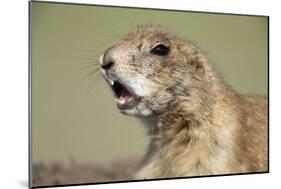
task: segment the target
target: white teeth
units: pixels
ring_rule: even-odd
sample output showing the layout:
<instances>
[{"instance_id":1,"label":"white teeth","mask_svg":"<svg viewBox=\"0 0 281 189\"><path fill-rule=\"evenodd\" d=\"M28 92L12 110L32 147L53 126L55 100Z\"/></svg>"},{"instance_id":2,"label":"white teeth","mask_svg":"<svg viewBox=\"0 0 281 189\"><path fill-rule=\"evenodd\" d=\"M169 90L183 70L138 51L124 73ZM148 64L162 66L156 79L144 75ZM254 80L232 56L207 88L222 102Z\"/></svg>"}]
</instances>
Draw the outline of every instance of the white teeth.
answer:
<instances>
[{"instance_id":1,"label":"white teeth","mask_svg":"<svg viewBox=\"0 0 281 189\"><path fill-rule=\"evenodd\" d=\"M114 85L114 81L111 79L109 79L109 82L112 87Z\"/></svg>"},{"instance_id":2,"label":"white teeth","mask_svg":"<svg viewBox=\"0 0 281 189\"><path fill-rule=\"evenodd\" d=\"M120 104L125 104L126 100L122 98L120 99L116 99L116 101Z\"/></svg>"}]
</instances>

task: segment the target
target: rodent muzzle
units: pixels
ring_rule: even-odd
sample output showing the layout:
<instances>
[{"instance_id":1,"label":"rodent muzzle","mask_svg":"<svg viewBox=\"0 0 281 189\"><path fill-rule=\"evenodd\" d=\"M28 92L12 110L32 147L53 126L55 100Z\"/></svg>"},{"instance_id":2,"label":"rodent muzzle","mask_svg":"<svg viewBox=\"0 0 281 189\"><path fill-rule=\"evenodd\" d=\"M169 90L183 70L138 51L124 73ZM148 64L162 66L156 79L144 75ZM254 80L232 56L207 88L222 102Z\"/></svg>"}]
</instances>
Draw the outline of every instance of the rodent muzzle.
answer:
<instances>
[{"instance_id":1,"label":"rodent muzzle","mask_svg":"<svg viewBox=\"0 0 281 189\"><path fill-rule=\"evenodd\" d=\"M123 84L119 81L111 79L111 78L108 73L108 72L110 69L114 64L113 58L110 55L110 54L107 49L107 51L103 53L100 57L100 63L101 71L103 75L110 85L115 97L116 97L117 107L121 110L131 109L135 107L137 104L140 98L136 95L124 84Z\"/></svg>"}]
</instances>

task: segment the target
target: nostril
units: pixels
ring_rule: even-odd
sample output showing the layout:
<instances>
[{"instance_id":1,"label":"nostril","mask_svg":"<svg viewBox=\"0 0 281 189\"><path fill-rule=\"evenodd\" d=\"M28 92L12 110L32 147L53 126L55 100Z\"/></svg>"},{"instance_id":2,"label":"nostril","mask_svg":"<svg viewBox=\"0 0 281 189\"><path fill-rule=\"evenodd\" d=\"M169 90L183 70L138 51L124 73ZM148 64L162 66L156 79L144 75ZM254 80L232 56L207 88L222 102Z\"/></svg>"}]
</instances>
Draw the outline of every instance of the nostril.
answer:
<instances>
[{"instance_id":1,"label":"nostril","mask_svg":"<svg viewBox=\"0 0 281 189\"><path fill-rule=\"evenodd\" d=\"M101 65L102 68L106 70L110 68L114 63L112 62L107 62L109 63L105 63Z\"/></svg>"}]
</instances>

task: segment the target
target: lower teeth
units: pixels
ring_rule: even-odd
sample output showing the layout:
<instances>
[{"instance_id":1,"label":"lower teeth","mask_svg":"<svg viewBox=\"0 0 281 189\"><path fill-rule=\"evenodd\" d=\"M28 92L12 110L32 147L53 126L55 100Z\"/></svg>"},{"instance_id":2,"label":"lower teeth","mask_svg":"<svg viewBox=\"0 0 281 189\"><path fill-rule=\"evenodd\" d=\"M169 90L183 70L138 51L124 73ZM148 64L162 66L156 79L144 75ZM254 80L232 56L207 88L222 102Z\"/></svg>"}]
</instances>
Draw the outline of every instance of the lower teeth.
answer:
<instances>
[{"instance_id":1,"label":"lower teeth","mask_svg":"<svg viewBox=\"0 0 281 189\"><path fill-rule=\"evenodd\" d=\"M120 99L115 100L120 104L125 104L126 102L126 100L122 98Z\"/></svg>"},{"instance_id":2,"label":"lower teeth","mask_svg":"<svg viewBox=\"0 0 281 189\"><path fill-rule=\"evenodd\" d=\"M128 103L133 101L133 97L132 96L128 97L125 97L121 96L120 98L116 99L117 103L122 104Z\"/></svg>"}]
</instances>

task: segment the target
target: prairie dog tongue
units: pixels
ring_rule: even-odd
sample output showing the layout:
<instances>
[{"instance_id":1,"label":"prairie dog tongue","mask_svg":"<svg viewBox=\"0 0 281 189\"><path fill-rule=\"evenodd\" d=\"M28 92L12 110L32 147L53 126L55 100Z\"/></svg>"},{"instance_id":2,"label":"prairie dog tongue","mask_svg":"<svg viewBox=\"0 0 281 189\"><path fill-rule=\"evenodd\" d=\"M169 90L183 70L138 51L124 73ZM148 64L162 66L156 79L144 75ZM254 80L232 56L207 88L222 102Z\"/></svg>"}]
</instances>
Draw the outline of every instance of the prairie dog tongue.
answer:
<instances>
[{"instance_id":1,"label":"prairie dog tongue","mask_svg":"<svg viewBox=\"0 0 281 189\"><path fill-rule=\"evenodd\" d=\"M128 92L129 91L123 90L121 94L120 99L123 99L127 101L131 99L132 99L132 95Z\"/></svg>"},{"instance_id":2,"label":"prairie dog tongue","mask_svg":"<svg viewBox=\"0 0 281 189\"><path fill-rule=\"evenodd\" d=\"M122 96L119 98L121 102L122 101L128 102L132 100L132 96Z\"/></svg>"},{"instance_id":3,"label":"prairie dog tongue","mask_svg":"<svg viewBox=\"0 0 281 189\"><path fill-rule=\"evenodd\" d=\"M125 109L132 108L135 104L136 101L135 100L134 96L133 96L127 91L123 90L120 97L117 100L117 105L119 109Z\"/></svg>"},{"instance_id":4,"label":"prairie dog tongue","mask_svg":"<svg viewBox=\"0 0 281 189\"><path fill-rule=\"evenodd\" d=\"M134 97L127 92L128 91L123 90L121 94L121 95L118 100L117 100L119 104L124 104L130 102L133 98Z\"/></svg>"}]
</instances>

